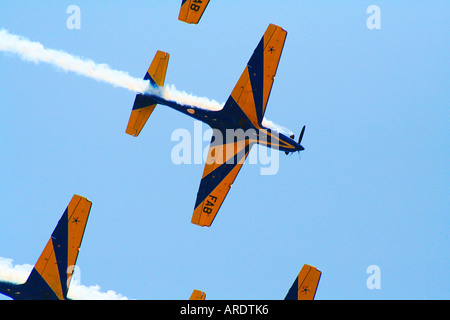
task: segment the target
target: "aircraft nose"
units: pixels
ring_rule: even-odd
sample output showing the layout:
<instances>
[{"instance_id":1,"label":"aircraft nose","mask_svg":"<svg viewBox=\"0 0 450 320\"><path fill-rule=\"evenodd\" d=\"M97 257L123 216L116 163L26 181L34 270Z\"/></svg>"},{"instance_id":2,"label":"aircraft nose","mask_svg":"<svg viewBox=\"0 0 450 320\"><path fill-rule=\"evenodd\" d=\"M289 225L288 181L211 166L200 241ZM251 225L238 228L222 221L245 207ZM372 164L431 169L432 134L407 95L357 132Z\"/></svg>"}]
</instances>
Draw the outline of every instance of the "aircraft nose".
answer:
<instances>
[{"instance_id":1,"label":"aircraft nose","mask_svg":"<svg viewBox=\"0 0 450 320\"><path fill-rule=\"evenodd\" d=\"M306 149L302 146L300 144L299 147L298 151L302 151Z\"/></svg>"}]
</instances>

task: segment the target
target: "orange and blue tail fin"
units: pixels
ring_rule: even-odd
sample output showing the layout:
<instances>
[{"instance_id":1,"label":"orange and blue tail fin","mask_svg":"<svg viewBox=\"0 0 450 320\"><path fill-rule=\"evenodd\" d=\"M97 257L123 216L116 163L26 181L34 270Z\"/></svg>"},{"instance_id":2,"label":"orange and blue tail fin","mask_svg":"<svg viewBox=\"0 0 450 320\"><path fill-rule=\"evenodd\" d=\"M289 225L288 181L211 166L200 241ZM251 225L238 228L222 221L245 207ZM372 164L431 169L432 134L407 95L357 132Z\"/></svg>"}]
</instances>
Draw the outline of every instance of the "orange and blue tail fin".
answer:
<instances>
[{"instance_id":1,"label":"orange and blue tail fin","mask_svg":"<svg viewBox=\"0 0 450 320\"><path fill-rule=\"evenodd\" d=\"M309 265L305 264L296 278L293 284L289 290L284 300L313 300L315 296L321 275L321 271L314 267Z\"/></svg>"},{"instance_id":2,"label":"orange and blue tail fin","mask_svg":"<svg viewBox=\"0 0 450 320\"><path fill-rule=\"evenodd\" d=\"M24 290L25 298L44 300L49 299L67 299L67 294L71 278L78 255L92 203L85 198L78 195L74 195L63 215L59 221L50 238L25 284L28 290Z\"/></svg>"},{"instance_id":3,"label":"orange and blue tail fin","mask_svg":"<svg viewBox=\"0 0 450 320\"><path fill-rule=\"evenodd\" d=\"M150 96L143 94L137 94L126 130L127 134L137 137L146 123L156 106L156 102ZM169 58L169 54L158 50L143 80L148 80L153 87L162 87L164 84L166 74Z\"/></svg>"}]
</instances>

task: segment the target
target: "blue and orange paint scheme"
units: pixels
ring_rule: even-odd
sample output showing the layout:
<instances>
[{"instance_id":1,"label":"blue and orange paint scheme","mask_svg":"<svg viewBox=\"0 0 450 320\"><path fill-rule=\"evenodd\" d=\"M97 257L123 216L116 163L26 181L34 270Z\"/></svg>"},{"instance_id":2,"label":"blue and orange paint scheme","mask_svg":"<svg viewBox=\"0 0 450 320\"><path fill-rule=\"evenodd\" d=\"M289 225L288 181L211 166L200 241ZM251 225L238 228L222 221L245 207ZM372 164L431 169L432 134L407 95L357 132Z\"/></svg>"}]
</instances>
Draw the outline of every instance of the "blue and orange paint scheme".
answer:
<instances>
[{"instance_id":1,"label":"blue and orange paint scheme","mask_svg":"<svg viewBox=\"0 0 450 320\"><path fill-rule=\"evenodd\" d=\"M191 24L197 24L201 18L205 10L208 5L210 0L182 0L182 2L180 10L178 20Z\"/></svg>"},{"instance_id":2,"label":"blue and orange paint scheme","mask_svg":"<svg viewBox=\"0 0 450 320\"><path fill-rule=\"evenodd\" d=\"M284 300L314 300L314 299L322 272L315 267L305 264L298 275L295 279Z\"/></svg>"},{"instance_id":3,"label":"blue and orange paint scheme","mask_svg":"<svg viewBox=\"0 0 450 320\"><path fill-rule=\"evenodd\" d=\"M304 150L301 141L305 127L303 127L298 141L294 141L294 136L289 137L262 125L267 104L287 34L281 27L270 24L261 39L231 94L222 109L214 111L194 106L181 104L175 101L164 99L161 94L147 93L137 95L133 107L126 131L130 135L137 137L157 104L165 105L207 124L213 129L213 133L204 170L199 188L191 222L201 226L211 226L212 223L253 145L259 144L288 153ZM144 79L149 81L153 89L163 86L169 58L169 54L158 51ZM224 141L228 130L234 130L235 135L232 141Z\"/></svg>"},{"instance_id":4,"label":"blue and orange paint scheme","mask_svg":"<svg viewBox=\"0 0 450 320\"><path fill-rule=\"evenodd\" d=\"M67 295L71 279L80 249L82 240L89 215L92 203L84 197L78 195L74 195L53 232L48 242L25 283L21 284L0 281L0 293L10 297L16 300L68 300Z\"/></svg>"},{"instance_id":5,"label":"blue and orange paint scheme","mask_svg":"<svg viewBox=\"0 0 450 320\"><path fill-rule=\"evenodd\" d=\"M309 265L305 264L298 275L295 279L293 284L289 290L284 300L314 300L317 289L321 275L321 271L314 267ZM205 300L206 296L205 292L198 290L194 290L189 300Z\"/></svg>"}]
</instances>

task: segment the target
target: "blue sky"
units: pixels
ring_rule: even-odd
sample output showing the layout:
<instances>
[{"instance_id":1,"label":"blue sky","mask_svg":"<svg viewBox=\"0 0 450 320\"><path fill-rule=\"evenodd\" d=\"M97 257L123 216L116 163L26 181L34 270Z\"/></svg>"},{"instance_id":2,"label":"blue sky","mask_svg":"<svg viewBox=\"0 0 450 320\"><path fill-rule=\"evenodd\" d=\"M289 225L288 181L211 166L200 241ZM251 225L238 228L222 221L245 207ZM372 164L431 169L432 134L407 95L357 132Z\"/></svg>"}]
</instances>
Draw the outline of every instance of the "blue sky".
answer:
<instances>
[{"instance_id":1,"label":"blue sky","mask_svg":"<svg viewBox=\"0 0 450 320\"><path fill-rule=\"evenodd\" d=\"M187 25L177 20L180 1L20 1L0 3L0 27L51 48L88 58L139 78L143 77L157 49L171 53L166 82L190 93L225 102L269 23L283 27L288 34L265 117L297 133L306 124L302 156L281 154L278 174L261 176L259 164L245 164L211 228L199 228L190 221L203 168L203 164L173 164L170 154L177 142L171 141L172 131L182 128L194 131L194 120L163 106L157 107L138 139L124 134L135 93L73 74L62 72L49 65L29 63L12 54L0 53L0 189L0 257L13 258L15 264L34 264L73 194L89 197L93 205L78 261L82 284L115 291L131 299L188 299L193 289L205 290L207 299L283 299L303 264L312 264L323 272L315 299L449 299L449 133L449 50L448 1L211 1L199 25ZM81 8L81 30L68 30L66 8L73 3ZM381 30L367 29L367 6L374 4L381 8ZM381 289L367 289L368 266L377 264L381 272Z\"/></svg>"}]
</instances>

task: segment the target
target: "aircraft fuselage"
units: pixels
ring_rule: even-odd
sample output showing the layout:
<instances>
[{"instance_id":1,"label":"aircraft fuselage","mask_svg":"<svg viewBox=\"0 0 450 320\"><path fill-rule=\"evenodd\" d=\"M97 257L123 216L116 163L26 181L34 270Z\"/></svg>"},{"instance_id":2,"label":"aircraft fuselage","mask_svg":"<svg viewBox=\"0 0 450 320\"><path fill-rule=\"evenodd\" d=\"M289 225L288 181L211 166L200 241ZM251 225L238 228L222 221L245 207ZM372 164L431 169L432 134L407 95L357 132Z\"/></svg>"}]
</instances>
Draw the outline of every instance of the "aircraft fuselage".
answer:
<instances>
[{"instance_id":1,"label":"aircraft fuselage","mask_svg":"<svg viewBox=\"0 0 450 320\"><path fill-rule=\"evenodd\" d=\"M169 107L207 124L214 130L219 130L223 137L228 137L234 133L236 137L242 137L256 143L285 152L303 151L305 149L293 139L283 134L262 125L254 125L240 109L226 106L232 105L227 103L222 110L208 110L194 106L181 104L175 101L167 100L158 95L146 94L152 99L159 104L165 105Z\"/></svg>"},{"instance_id":2,"label":"aircraft fuselage","mask_svg":"<svg viewBox=\"0 0 450 320\"><path fill-rule=\"evenodd\" d=\"M16 284L8 282L0 282L0 293L10 297L15 300L59 300L55 293L50 289L45 286L43 287L30 285L26 283L22 284Z\"/></svg>"}]
</instances>

